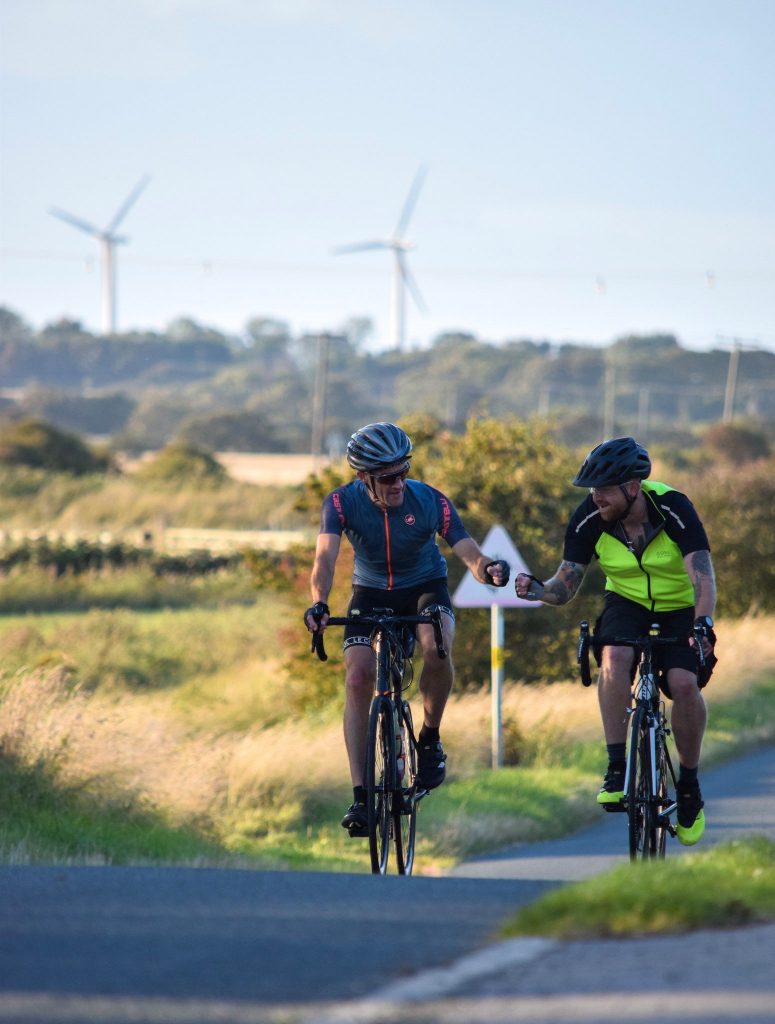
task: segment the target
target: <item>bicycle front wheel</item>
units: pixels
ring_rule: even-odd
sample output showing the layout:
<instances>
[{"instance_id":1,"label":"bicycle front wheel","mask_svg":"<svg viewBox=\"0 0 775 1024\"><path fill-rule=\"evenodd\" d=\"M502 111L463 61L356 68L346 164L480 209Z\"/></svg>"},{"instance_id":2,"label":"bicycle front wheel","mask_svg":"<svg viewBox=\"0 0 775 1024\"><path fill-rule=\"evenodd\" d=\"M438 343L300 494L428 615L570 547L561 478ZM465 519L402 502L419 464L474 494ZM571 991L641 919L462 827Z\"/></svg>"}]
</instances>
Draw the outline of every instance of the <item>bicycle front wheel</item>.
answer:
<instances>
[{"instance_id":1,"label":"bicycle front wheel","mask_svg":"<svg viewBox=\"0 0 775 1024\"><path fill-rule=\"evenodd\" d=\"M415 780L417 772L417 752L414 740L411 709L408 701L402 700L399 712L399 728L398 733L400 750L397 754L396 788L393 799L393 835L396 852L397 869L399 874L411 875L414 861L416 830L417 805L415 799Z\"/></svg>"},{"instance_id":2,"label":"bicycle front wheel","mask_svg":"<svg viewBox=\"0 0 775 1024\"><path fill-rule=\"evenodd\" d=\"M395 770L395 740L393 706L390 700L384 697L376 697L371 704L367 749L366 780L369 840L372 874L386 874L387 870L392 821L392 810Z\"/></svg>"},{"instance_id":3,"label":"bicycle front wheel","mask_svg":"<svg viewBox=\"0 0 775 1024\"><path fill-rule=\"evenodd\" d=\"M666 841L668 830L668 819L665 812L672 802L669 796L668 787L670 772L665 733L661 727L654 730L654 741L655 745L654 756L656 790L655 795L656 800L655 805L654 826L653 833L654 837L652 855L658 857L665 857Z\"/></svg>"},{"instance_id":4,"label":"bicycle front wheel","mask_svg":"<svg viewBox=\"0 0 775 1024\"><path fill-rule=\"evenodd\" d=\"M628 784L626 797L627 807L630 859L649 858L653 844L654 807L651 778L651 755L650 746L651 736L646 710L637 706L631 718L630 741L627 771Z\"/></svg>"}]
</instances>

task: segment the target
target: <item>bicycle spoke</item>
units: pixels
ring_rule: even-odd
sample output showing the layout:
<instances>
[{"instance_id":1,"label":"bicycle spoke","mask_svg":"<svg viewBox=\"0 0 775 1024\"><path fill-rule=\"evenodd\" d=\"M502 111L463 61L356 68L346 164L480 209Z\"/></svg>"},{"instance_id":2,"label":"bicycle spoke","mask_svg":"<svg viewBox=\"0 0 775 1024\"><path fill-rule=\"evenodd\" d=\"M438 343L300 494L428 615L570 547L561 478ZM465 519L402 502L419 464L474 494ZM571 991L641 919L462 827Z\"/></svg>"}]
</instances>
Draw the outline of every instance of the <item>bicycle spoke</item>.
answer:
<instances>
[{"instance_id":1,"label":"bicycle spoke","mask_svg":"<svg viewBox=\"0 0 775 1024\"><path fill-rule=\"evenodd\" d=\"M367 751L366 781L370 855L373 873L385 874L387 869L391 828L395 750L392 709L390 702L384 698L376 698L371 706Z\"/></svg>"},{"instance_id":2,"label":"bicycle spoke","mask_svg":"<svg viewBox=\"0 0 775 1024\"><path fill-rule=\"evenodd\" d=\"M647 724L644 710L638 706L632 716L628 757L628 777L627 806L630 858L634 860L647 855L647 840L650 804L649 800L650 792Z\"/></svg>"},{"instance_id":3,"label":"bicycle spoke","mask_svg":"<svg viewBox=\"0 0 775 1024\"><path fill-rule=\"evenodd\" d=\"M404 770L398 778L393 806L393 834L396 850L397 869L399 874L410 875L413 869L416 827L417 804L415 798L414 780L417 772L417 752L413 737L411 709L407 701L401 701L401 725L399 731L402 756L399 760L399 764Z\"/></svg>"}]
</instances>

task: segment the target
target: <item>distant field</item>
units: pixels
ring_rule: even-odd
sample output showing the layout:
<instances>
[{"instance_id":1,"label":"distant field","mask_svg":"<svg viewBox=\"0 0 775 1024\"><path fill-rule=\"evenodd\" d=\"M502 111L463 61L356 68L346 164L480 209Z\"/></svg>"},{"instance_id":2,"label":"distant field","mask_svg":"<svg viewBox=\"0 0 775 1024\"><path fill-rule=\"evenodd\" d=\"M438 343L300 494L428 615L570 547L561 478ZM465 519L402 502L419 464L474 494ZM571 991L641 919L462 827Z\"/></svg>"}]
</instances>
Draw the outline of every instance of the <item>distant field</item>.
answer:
<instances>
[{"instance_id":1,"label":"distant field","mask_svg":"<svg viewBox=\"0 0 775 1024\"><path fill-rule=\"evenodd\" d=\"M332 461L328 457L316 456L309 454L269 454L234 452L215 452L215 456L234 480L255 484L268 485L290 485L302 483L307 476L318 471ZM147 452L138 458L124 460L121 464L123 471L130 473L137 469L141 464L154 456L156 452Z\"/></svg>"}]
</instances>

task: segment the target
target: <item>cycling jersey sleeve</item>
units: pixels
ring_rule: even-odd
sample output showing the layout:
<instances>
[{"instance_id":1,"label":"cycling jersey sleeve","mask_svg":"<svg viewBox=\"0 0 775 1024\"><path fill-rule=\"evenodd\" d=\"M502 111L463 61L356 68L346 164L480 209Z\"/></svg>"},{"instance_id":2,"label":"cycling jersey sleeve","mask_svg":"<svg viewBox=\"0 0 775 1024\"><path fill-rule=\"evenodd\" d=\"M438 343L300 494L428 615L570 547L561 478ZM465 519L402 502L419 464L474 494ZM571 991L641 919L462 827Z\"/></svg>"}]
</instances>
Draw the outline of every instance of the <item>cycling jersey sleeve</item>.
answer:
<instances>
[{"instance_id":1,"label":"cycling jersey sleeve","mask_svg":"<svg viewBox=\"0 0 775 1024\"><path fill-rule=\"evenodd\" d=\"M329 493L324 500L321 509L320 533L342 535L346 521L343 504L343 498L340 488Z\"/></svg>"},{"instance_id":2,"label":"cycling jersey sleeve","mask_svg":"<svg viewBox=\"0 0 775 1024\"><path fill-rule=\"evenodd\" d=\"M589 566L595 555L595 543L600 531L600 522L598 510L591 498L587 497L576 509L573 513L566 529L563 553L563 560Z\"/></svg>"},{"instance_id":3,"label":"cycling jersey sleeve","mask_svg":"<svg viewBox=\"0 0 775 1024\"><path fill-rule=\"evenodd\" d=\"M684 556L696 551L710 550L710 544L704 527L690 499L683 493L676 491L670 491L654 498L665 519L665 529L669 536L677 545Z\"/></svg>"},{"instance_id":4,"label":"cycling jersey sleeve","mask_svg":"<svg viewBox=\"0 0 775 1024\"><path fill-rule=\"evenodd\" d=\"M461 540L470 536L452 502L442 493L434 488L430 488L438 504L439 518L438 534L452 547Z\"/></svg>"}]
</instances>

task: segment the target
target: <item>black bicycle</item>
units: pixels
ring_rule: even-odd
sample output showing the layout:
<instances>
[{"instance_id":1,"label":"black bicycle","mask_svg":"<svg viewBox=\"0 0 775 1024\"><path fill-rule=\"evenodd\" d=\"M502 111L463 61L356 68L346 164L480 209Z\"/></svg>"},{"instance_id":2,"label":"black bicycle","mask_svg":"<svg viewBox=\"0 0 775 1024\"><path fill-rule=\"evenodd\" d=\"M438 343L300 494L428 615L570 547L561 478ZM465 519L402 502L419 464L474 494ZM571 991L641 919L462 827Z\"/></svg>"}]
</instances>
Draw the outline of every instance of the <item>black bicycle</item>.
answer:
<instances>
[{"instance_id":1,"label":"black bicycle","mask_svg":"<svg viewBox=\"0 0 775 1024\"><path fill-rule=\"evenodd\" d=\"M618 637L608 641L613 644L632 647L638 654L638 674L633 691L633 705L628 711L630 717L623 805L616 808L627 812L630 860L665 857L667 835L677 835L670 816L676 811L675 791L676 777L666 741L670 731L653 661L654 649L682 642L676 637L661 637L659 624L653 624L646 636L636 638ZM577 657L583 684L588 687L592 682L589 658L589 622L583 621L580 627ZM704 664L702 643L703 627L694 626L695 649L700 667Z\"/></svg>"},{"instance_id":2,"label":"black bicycle","mask_svg":"<svg viewBox=\"0 0 775 1024\"><path fill-rule=\"evenodd\" d=\"M398 874L411 875L414 863L418 804L429 792L417 785L417 741L414 731L410 704L404 695L413 680L412 654L414 650L416 625L432 625L439 658L448 657L443 642L441 610L438 605L428 606L422 615L397 616L389 609L376 609L368 616L329 617L327 626L361 625L369 629L376 662L375 689L370 709L365 770L369 840L372 874L387 874L391 838L394 845ZM321 660L327 660L322 633L316 631L312 636L312 648Z\"/></svg>"}]
</instances>

